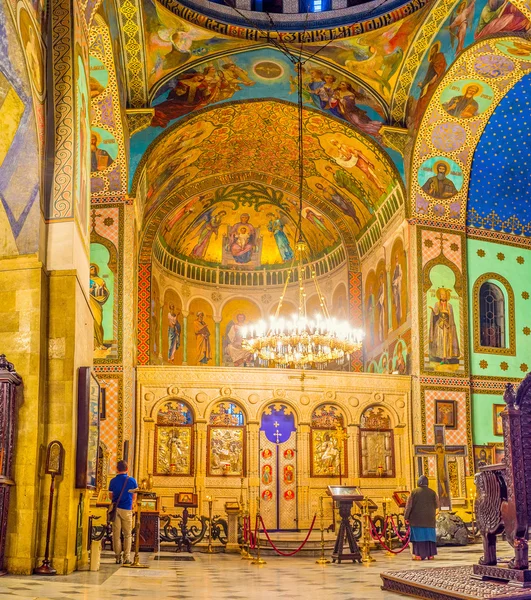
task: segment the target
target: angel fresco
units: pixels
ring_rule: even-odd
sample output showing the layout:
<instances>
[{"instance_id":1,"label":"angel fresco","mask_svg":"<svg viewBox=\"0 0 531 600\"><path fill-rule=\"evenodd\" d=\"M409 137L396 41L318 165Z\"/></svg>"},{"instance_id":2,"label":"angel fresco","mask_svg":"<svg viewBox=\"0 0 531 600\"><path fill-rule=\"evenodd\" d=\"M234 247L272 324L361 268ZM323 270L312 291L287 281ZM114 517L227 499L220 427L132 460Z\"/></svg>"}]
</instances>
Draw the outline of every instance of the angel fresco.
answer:
<instances>
[{"instance_id":1,"label":"angel fresco","mask_svg":"<svg viewBox=\"0 0 531 600\"><path fill-rule=\"evenodd\" d=\"M202 71L192 69L177 76L168 83L170 89L165 100L154 105L154 113L151 123L151 127L166 127L171 121L209 104L230 98L244 86L251 86L256 83L248 76L246 71L239 67L232 60L223 64L219 70L212 64L205 66Z\"/></svg>"},{"instance_id":2,"label":"angel fresco","mask_svg":"<svg viewBox=\"0 0 531 600\"><path fill-rule=\"evenodd\" d=\"M284 228L287 223L287 219L278 212L276 216L272 213L268 213L266 216L270 219L268 225L268 229L274 236L277 247L283 261L293 260L294 255L289 240L284 232Z\"/></svg>"},{"instance_id":3,"label":"angel fresco","mask_svg":"<svg viewBox=\"0 0 531 600\"><path fill-rule=\"evenodd\" d=\"M473 38L477 40L496 35L502 32L509 33L527 32L531 26L529 20L512 4L507 0L488 0L481 12L480 19Z\"/></svg>"},{"instance_id":4,"label":"angel fresco","mask_svg":"<svg viewBox=\"0 0 531 600\"><path fill-rule=\"evenodd\" d=\"M350 145L348 145L335 138L334 138L329 141L336 149L338 153L334 160L341 166L345 168L356 168L362 172L367 178L377 189L382 194L386 189L380 184L375 171L375 167L363 153L363 152Z\"/></svg>"},{"instance_id":5,"label":"angel fresco","mask_svg":"<svg viewBox=\"0 0 531 600\"><path fill-rule=\"evenodd\" d=\"M454 11L451 18L451 22L448 27L452 47L452 49L457 41L457 46L455 51L457 56L464 49L466 33L473 19L475 6L475 0L462 0Z\"/></svg>"},{"instance_id":6,"label":"angel fresco","mask_svg":"<svg viewBox=\"0 0 531 600\"><path fill-rule=\"evenodd\" d=\"M335 182L339 187L343 188L352 194L364 204L371 214L374 213L374 206L372 202L368 191L361 181L348 172L343 169L338 169L334 170L329 164L324 169L331 174Z\"/></svg>"},{"instance_id":7,"label":"angel fresco","mask_svg":"<svg viewBox=\"0 0 531 600\"><path fill-rule=\"evenodd\" d=\"M192 227L200 225L198 241L192 250L192 256L199 258L203 258L205 255L213 234L218 239L219 228L222 222L223 217L228 213L224 210L220 210L216 215L213 208L204 213L193 223Z\"/></svg>"}]
</instances>

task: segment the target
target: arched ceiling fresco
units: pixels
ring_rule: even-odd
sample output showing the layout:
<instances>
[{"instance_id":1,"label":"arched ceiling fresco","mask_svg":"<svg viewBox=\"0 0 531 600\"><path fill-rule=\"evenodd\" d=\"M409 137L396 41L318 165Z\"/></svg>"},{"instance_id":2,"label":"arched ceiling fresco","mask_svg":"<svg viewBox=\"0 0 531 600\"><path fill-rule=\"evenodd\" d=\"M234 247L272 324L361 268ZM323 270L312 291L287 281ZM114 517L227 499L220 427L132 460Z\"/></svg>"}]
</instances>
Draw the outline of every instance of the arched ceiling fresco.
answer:
<instances>
[{"instance_id":1,"label":"arched ceiling fresco","mask_svg":"<svg viewBox=\"0 0 531 600\"><path fill-rule=\"evenodd\" d=\"M203 110L177 123L152 145L137 172L137 180L142 179L146 197L144 216L146 227L144 246L147 250L158 231L163 236L167 245L185 255L209 262L219 261L222 250L215 243L209 249L197 248L199 232L206 225L230 225L238 223L242 212L248 213L251 225L259 222L262 234L267 228L271 250L263 264L285 263L290 253L274 252L279 225L270 222L279 219L284 230L293 233L298 209L297 108L290 103L265 100L230 104ZM403 192L399 175L386 154L367 136L354 130L341 120L326 116L316 109L305 109L304 114L305 183L304 196L304 230L315 253L320 254L342 242L351 247L353 258L357 256L355 239L361 239L372 227L382 227L403 203ZM175 228L179 222L190 235L190 239L176 240Z\"/></svg>"},{"instance_id":2,"label":"arched ceiling fresco","mask_svg":"<svg viewBox=\"0 0 531 600\"><path fill-rule=\"evenodd\" d=\"M187 67L176 75L163 78L154 89L152 103L154 113L149 126L132 137L131 168L135 169L143 152L172 123L204 107L225 102L274 98L296 103L297 97L295 68L285 55L273 48L260 48L223 56L217 59L193 63L193 68ZM303 66L304 101L307 106L315 107L325 114L339 118L377 141L382 143L381 128L387 117L387 105L379 94L343 70L323 62L318 56ZM402 165L401 156L394 150L386 149L400 170Z\"/></svg>"},{"instance_id":3,"label":"arched ceiling fresco","mask_svg":"<svg viewBox=\"0 0 531 600\"><path fill-rule=\"evenodd\" d=\"M502 99L522 77L531 71L531 43L523 38L513 37L502 37L479 42L463 53L449 71L441 80L433 95L422 122L413 153L413 172L416 176L410 182L410 209L412 215L426 216L441 222L447 221L464 225L466 220L468 191L472 161L477 144L491 115ZM498 137L495 144L504 152L504 145ZM491 195L489 190L482 187L481 195ZM511 186L510 178L505 185ZM477 203L472 207L477 210Z\"/></svg>"},{"instance_id":4,"label":"arched ceiling fresco","mask_svg":"<svg viewBox=\"0 0 531 600\"><path fill-rule=\"evenodd\" d=\"M467 212L467 224L472 227L479 227L519 235L531 236L531 212L528 200L531 196L531 179L527 171L531 158L531 75L526 75L511 89L496 108L489 120L476 148L472 164ZM527 45L522 43L513 46L517 53ZM526 47L531 51L531 43Z\"/></svg>"}]
</instances>

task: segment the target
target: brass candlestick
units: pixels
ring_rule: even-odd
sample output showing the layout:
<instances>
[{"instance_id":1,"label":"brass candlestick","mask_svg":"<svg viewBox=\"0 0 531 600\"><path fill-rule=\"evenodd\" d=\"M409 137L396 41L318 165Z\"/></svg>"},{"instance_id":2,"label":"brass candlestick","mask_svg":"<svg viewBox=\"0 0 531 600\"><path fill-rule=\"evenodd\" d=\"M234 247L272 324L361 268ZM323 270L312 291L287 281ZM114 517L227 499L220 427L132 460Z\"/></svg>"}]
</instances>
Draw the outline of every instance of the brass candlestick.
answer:
<instances>
[{"instance_id":1,"label":"brass candlestick","mask_svg":"<svg viewBox=\"0 0 531 600\"><path fill-rule=\"evenodd\" d=\"M323 498L322 495L319 499L320 507L320 520L321 542L321 554L320 559L316 560L316 564L322 565L329 564L330 560L326 559L325 554L324 526L324 515Z\"/></svg>"},{"instance_id":2,"label":"brass candlestick","mask_svg":"<svg viewBox=\"0 0 531 600\"><path fill-rule=\"evenodd\" d=\"M392 534L391 527L387 521L389 506L390 508L391 498L386 498L382 501L383 509L384 528L387 522L387 527L385 528L384 542L388 548L384 554L388 557L395 557L395 553L391 552L392 546Z\"/></svg>"},{"instance_id":3,"label":"brass candlestick","mask_svg":"<svg viewBox=\"0 0 531 600\"><path fill-rule=\"evenodd\" d=\"M207 548L204 552L209 554L213 554L214 552L212 545L212 519L213 505L213 501L211 496L207 496L206 498L208 502L209 506L209 539Z\"/></svg>"},{"instance_id":4,"label":"brass candlestick","mask_svg":"<svg viewBox=\"0 0 531 600\"><path fill-rule=\"evenodd\" d=\"M260 549L261 551L260 544L260 497L258 494L257 503L257 511L256 515L257 525L256 536L257 538L256 543L256 547L257 551L256 556L252 561L251 564L260 566L266 564L266 561L261 558Z\"/></svg>"},{"instance_id":5,"label":"brass candlestick","mask_svg":"<svg viewBox=\"0 0 531 600\"><path fill-rule=\"evenodd\" d=\"M140 533L141 521L141 502L144 491L138 488L130 491L132 493L136 493L138 497L137 504L137 508L135 524L135 552L134 559L132 564L124 564L123 567L130 568L149 568L149 565L140 563L139 558Z\"/></svg>"},{"instance_id":6,"label":"brass candlestick","mask_svg":"<svg viewBox=\"0 0 531 600\"><path fill-rule=\"evenodd\" d=\"M368 498L365 498L362 503L363 510L362 515L362 519L363 529L362 536L363 542L361 546L362 563L367 564L374 561L370 553L370 523L369 502Z\"/></svg>"},{"instance_id":7,"label":"brass candlestick","mask_svg":"<svg viewBox=\"0 0 531 600\"><path fill-rule=\"evenodd\" d=\"M250 529L248 533L248 539L246 540L244 535L241 552L241 558L244 560L252 560L253 558L249 551L250 545L249 539L252 533L250 523L249 500L247 500L246 510L244 510L243 515L244 521L249 518L249 525Z\"/></svg>"}]
</instances>

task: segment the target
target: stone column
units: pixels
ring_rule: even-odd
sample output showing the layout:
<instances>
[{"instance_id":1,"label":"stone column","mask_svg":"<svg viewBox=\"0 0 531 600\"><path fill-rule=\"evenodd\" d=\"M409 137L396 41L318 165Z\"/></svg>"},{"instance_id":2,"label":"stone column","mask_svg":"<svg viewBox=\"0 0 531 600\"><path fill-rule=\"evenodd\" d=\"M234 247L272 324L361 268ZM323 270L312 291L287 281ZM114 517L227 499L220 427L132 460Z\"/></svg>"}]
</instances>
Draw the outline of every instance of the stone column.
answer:
<instances>
[{"instance_id":1,"label":"stone column","mask_svg":"<svg viewBox=\"0 0 531 600\"><path fill-rule=\"evenodd\" d=\"M238 519L240 512L239 506L231 506L232 503L225 503L225 509L228 520L228 536L227 543L224 550L228 553L240 553L240 548L238 542Z\"/></svg>"}]
</instances>

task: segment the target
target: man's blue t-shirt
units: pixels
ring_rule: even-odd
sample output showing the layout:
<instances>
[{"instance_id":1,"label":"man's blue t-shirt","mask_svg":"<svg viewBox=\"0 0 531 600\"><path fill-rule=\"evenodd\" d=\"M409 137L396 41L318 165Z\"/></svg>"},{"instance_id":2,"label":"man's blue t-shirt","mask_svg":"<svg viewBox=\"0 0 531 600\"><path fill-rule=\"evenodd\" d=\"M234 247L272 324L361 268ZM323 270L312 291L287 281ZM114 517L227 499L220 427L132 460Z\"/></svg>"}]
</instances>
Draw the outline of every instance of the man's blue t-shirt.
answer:
<instances>
[{"instance_id":1,"label":"man's blue t-shirt","mask_svg":"<svg viewBox=\"0 0 531 600\"><path fill-rule=\"evenodd\" d=\"M133 477L129 477L117 508L128 510L132 510L133 494L128 490L136 489L138 486L136 481ZM118 474L110 481L109 488L113 495L113 501L116 502L124 485L127 474Z\"/></svg>"}]
</instances>

